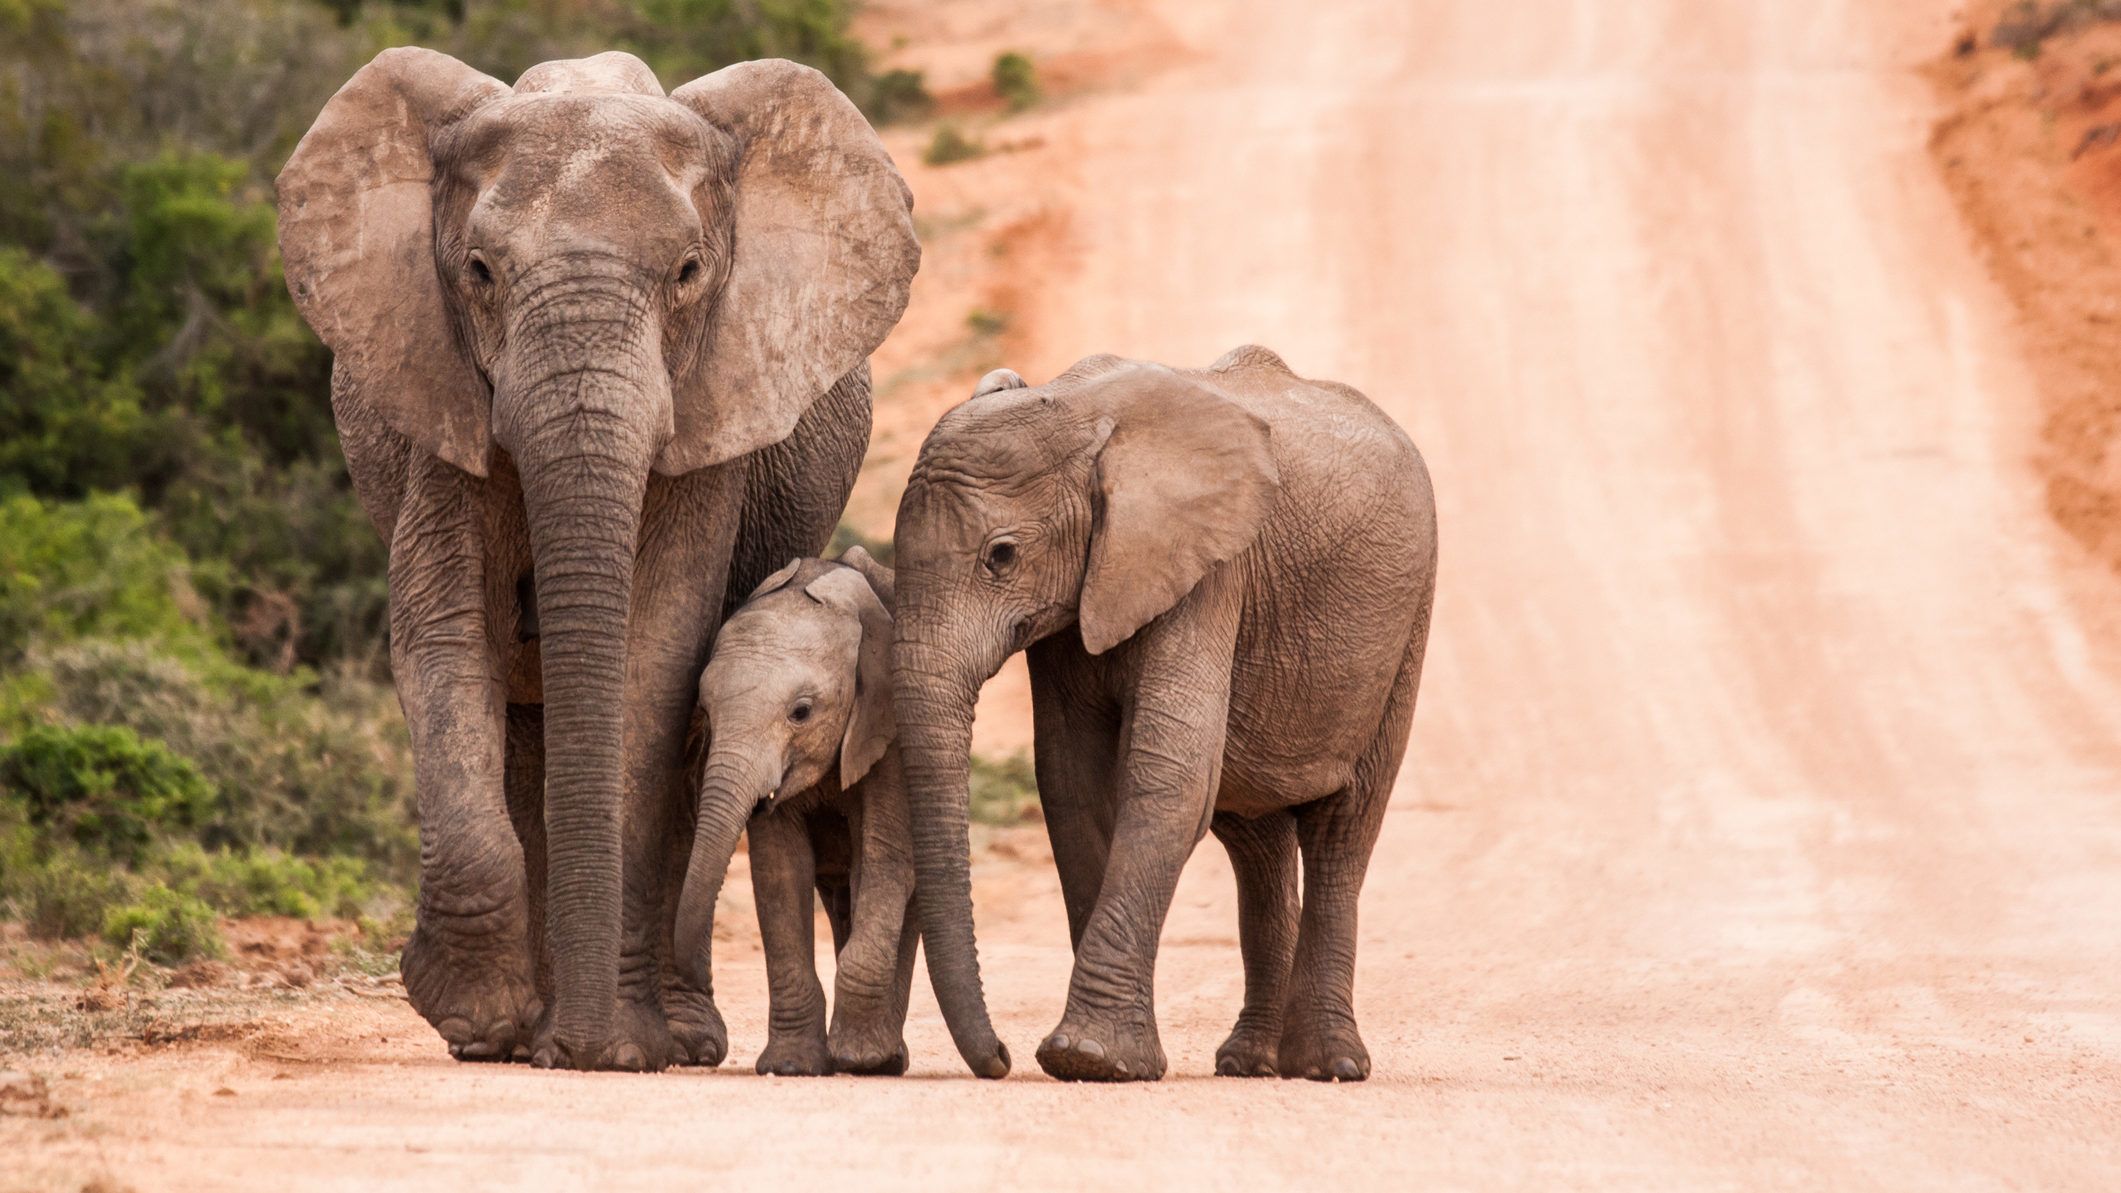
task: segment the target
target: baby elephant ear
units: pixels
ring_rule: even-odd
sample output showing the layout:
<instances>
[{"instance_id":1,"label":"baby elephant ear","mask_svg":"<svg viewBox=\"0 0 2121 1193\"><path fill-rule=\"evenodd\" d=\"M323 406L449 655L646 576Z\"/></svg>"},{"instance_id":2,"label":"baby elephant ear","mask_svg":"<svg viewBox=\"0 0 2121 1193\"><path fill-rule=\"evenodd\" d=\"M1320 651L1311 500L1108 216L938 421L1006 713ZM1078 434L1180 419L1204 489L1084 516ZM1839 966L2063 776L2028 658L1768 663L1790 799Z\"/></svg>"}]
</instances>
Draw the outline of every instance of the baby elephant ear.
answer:
<instances>
[{"instance_id":1,"label":"baby elephant ear","mask_svg":"<svg viewBox=\"0 0 2121 1193\"><path fill-rule=\"evenodd\" d=\"M887 610L895 607L895 571L877 561L859 544L849 547L838 557L838 561L860 572L870 585Z\"/></svg>"},{"instance_id":2,"label":"baby elephant ear","mask_svg":"<svg viewBox=\"0 0 2121 1193\"><path fill-rule=\"evenodd\" d=\"M746 598L747 602L755 600L784 586L791 580L800 567L802 560L794 557L785 565L765 578Z\"/></svg>"},{"instance_id":3,"label":"baby elephant ear","mask_svg":"<svg viewBox=\"0 0 2121 1193\"><path fill-rule=\"evenodd\" d=\"M1204 385L1169 369L1143 365L1099 382L1097 396L1084 398L1106 407L1111 427L1095 457L1095 522L1077 619L1086 651L1098 655L1128 638L1182 599L1216 566L1244 552L1254 541L1280 487L1266 422Z\"/></svg>"},{"instance_id":4,"label":"baby elephant ear","mask_svg":"<svg viewBox=\"0 0 2121 1193\"><path fill-rule=\"evenodd\" d=\"M853 701L841 747L840 781L843 791L861 780L883 755L897 735L889 665L894 620L865 574L851 566L834 569L810 583L804 591L820 602L854 615L860 622Z\"/></svg>"},{"instance_id":5,"label":"baby elephant ear","mask_svg":"<svg viewBox=\"0 0 2121 1193\"><path fill-rule=\"evenodd\" d=\"M1027 384L1021 376L1012 369L1004 368L997 368L984 375L976 386L972 396L976 398L995 392L1026 388Z\"/></svg>"}]
</instances>

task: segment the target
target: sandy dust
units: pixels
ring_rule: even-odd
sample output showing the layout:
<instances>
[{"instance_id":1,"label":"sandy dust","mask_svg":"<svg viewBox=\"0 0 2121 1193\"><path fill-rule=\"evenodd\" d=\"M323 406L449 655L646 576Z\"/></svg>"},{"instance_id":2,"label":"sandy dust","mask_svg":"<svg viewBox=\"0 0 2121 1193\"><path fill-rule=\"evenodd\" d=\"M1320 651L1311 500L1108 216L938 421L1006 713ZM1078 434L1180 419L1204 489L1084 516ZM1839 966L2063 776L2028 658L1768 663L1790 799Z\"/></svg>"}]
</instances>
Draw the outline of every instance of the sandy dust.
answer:
<instances>
[{"instance_id":1,"label":"sandy dust","mask_svg":"<svg viewBox=\"0 0 2121 1193\"><path fill-rule=\"evenodd\" d=\"M923 987L916 1004L909 1080L790 1082L749 1077L764 1008L756 953L734 939L717 952L739 1064L649 1078L455 1066L402 1005L325 988L292 1003L269 1056L226 1044L35 1057L66 1118L0 1118L1 1184L452 1189L764 1180L779 1188L2110 1188L2121 1165L2121 638L2087 628L2087 610L2115 604L2113 573L2049 519L2040 353L1976 249L1927 146L1943 108L1923 70L1959 33L1948 2L1520 0L1513 4L1169 0L1088 10L1181 47L1161 74L1072 95L982 131L1027 147L941 170L917 165L918 130L892 134L930 244L915 313L880 362L887 407L857 514L879 528L919 432L990 361L1041 379L1092 349L1198 364L1247 339L1272 343L1301 371L1358 384L1405 422L1428 453L1442 504L1443 580L1429 672L1407 766L1367 886L1358 1001L1377 1076L1351 1088L1211 1078L1212 1051L1240 1001L1229 870L1211 844L1188 871L1165 935L1158 1003L1174 1076L1155 1087L1075 1088L1044 1080L1027 1057L1059 1013L1068 962L1062 907L1036 832L1001 833L976 862L982 950L999 1031L1025 1065L999 1086L965 1079ZM924 22L973 37L978 9L954 3ZM1004 329L968 335L971 307L1008 299ZM997 35L957 56L968 87ZM1036 268L1009 268L1019 238L1036 244Z\"/></svg>"}]
</instances>

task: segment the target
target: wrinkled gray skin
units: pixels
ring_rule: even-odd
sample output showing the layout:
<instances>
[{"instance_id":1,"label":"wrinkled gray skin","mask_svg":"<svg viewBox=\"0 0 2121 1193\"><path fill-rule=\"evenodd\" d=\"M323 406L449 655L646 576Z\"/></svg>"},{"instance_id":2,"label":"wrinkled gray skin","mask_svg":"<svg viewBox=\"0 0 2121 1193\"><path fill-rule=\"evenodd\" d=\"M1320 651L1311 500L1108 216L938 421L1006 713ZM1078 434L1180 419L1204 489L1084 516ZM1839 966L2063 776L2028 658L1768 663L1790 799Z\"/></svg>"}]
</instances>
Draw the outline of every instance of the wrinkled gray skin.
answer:
<instances>
[{"instance_id":1,"label":"wrinkled gray skin","mask_svg":"<svg viewBox=\"0 0 2121 1193\"><path fill-rule=\"evenodd\" d=\"M536 66L511 88L431 50L383 52L329 102L279 177L280 237L289 286L302 313L334 352L333 407L356 491L390 547L392 668L412 739L423 848L418 923L402 958L407 995L460 1058L631 1070L721 1060L727 1039L705 982L686 981L667 960L691 802L681 765L697 679L722 612L780 562L825 543L864 454L871 413L866 358L901 313L918 259L907 191L870 127L820 74L785 61L739 64L667 94L643 64L623 53Z\"/></svg>"},{"instance_id":2,"label":"wrinkled gray skin","mask_svg":"<svg viewBox=\"0 0 2121 1193\"><path fill-rule=\"evenodd\" d=\"M1358 893L1409 733L1435 585L1435 519L1429 478L1415 447L1395 424L1352 388L1295 377L1271 351L1244 346L1204 370L1177 370L1110 357L1089 358L1035 390L1001 369L940 422L924 444L898 513L894 686L918 873L916 902L936 995L967 1065L986 1078L1006 1075L1010 1058L993 1034L981 991L968 887L967 778L972 707L980 686L1012 652L1027 648L1033 692L1037 776L1076 954L1064 1015L1036 1053L1042 1069L1065 1080L1155 1080L1167 1067L1154 1020L1153 973L1159 935L1185 858L1208 830L1226 845L1236 872L1245 981L1244 1011L1217 1055L1217 1073L1362 1080L1371 1067L1352 1009Z\"/></svg>"},{"instance_id":3,"label":"wrinkled gray skin","mask_svg":"<svg viewBox=\"0 0 2121 1193\"><path fill-rule=\"evenodd\" d=\"M722 627L699 689L712 744L701 772L699 815L676 927L681 969L706 980L715 903L738 837L749 827L751 875L770 982L769 1040L755 1067L760 1074L904 1073L908 1058L903 1032L918 937L910 923L914 876L890 686L892 574L855 546L838 561L796 560L769 578ZM838 964L829 1033L813 952L813 897L822 897L831 921Z\"/></svg>"}]
</instances>

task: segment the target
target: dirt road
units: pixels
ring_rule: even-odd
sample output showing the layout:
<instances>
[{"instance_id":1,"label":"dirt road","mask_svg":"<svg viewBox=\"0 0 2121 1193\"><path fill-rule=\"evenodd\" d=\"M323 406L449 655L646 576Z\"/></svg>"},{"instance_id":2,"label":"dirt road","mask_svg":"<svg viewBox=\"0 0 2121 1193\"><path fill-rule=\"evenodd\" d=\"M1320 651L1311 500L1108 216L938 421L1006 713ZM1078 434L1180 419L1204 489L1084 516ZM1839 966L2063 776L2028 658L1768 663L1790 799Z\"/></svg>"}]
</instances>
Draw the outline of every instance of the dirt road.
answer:
<instances>
[{"instance_id":1,"label":"dirt road","mask_svg":"<svg viewBox=\"0 0 2121 1193\"><path fill-rule=\"evenodd\" d=\"M399 1006L369 1004L328 1056L195 1052L85 1065L59 1085L76 1110L24 1172L104 1171L141 1187L512 1188L601 1181L837 1188L2110 1188L2121 1169L2121 688L2112 580L2071 554L2043 519L2025 461L2032 401L2008 322L1922 152L1932 102L1912 66L1950 40L1949 4L1809 1L1169 2L1146 6L1190 55L1138 91L1080 99L1041 126L1073 271L1033 284L1024 373L1039 381L1091 349L1199 364L1248 339L1277 347L1299 371L1358 384L1404 421L1428 454L1442 501L1443 587L1413 747L1366 889L1358 1003L1378 1076L1356 1088L1207 1077L1240 993L1228 867L1210 842L1189 871L1166 934L1158 997L1174 1077L1152 1088L1063 1088L1028 1064L1064 995L1067 937L1050 871L1037 858L983 857L980 922L993 1007L1022 1068L1000 1086L966 1080L924 992L915 1012L916 1075L900 1082L766 1082L742 1071L591 1078L452 1066ZM760 1041L757 966L733 957L725 980L740 1062Z\"/></svg>"}]
</instances>

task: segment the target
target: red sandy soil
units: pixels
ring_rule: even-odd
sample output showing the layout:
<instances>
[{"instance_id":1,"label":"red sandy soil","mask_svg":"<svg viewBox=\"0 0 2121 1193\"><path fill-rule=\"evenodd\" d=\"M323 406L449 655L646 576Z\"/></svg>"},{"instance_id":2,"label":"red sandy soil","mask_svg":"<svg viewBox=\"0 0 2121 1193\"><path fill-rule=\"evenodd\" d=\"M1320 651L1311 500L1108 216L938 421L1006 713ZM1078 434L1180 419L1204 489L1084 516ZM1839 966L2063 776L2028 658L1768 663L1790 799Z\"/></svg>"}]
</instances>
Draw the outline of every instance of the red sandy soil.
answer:
<instances>
[{"instance_id":1,"label":"red sandy soil","mask_svg":"<svg viewBox=\"0 0 2121 1193\"><path fill-rule=\"evenodd\" d=\"M1357 384L1405 423L1428 454L1442 504L1443 576L1422 710L1366 889L1357 1003L1377 1074L1360 1087L1215 1079L1211 1054L1240 1002L1231 879L1219 848L1200 849L1171 911L1157 983L1170 1078L1154 1087L1080 1088L1045 1080L1028 1057L1059 1016L1069 961L1062 907L1035 829L999 833L975 861L982 953L998 1029L1023 1064L998 1085L966 1078L921 985L907 1080L768 1081L748 1075L764 1015L756 951L733 939L716 956L737 1059L720 1070L633 1078L456 1065L402 1004L319 983L262 1013L257 1037L156 1046L98 1043L23 1056L65 1118L0 1117L0 1184L450 1189L768 1181L775 1189L1380 1188L2110 1188L2121 1167L2121 639L2098 619L2117 604L2113 569L2052 517L2051 342L2021 313L1988 231L1962 218L1930 142L1964 100L1933 77L1968 18L1947 3L1912 0L1522 0L1515 4L1162 0L1127 5L961 2L890 7L939 89L972 88L996 49L1157 47L1154 70L1081 89L975 131L1020 149L933 171L916 163L924 129L893 132L930 245L912 316L880 358L885 408L857 516L878 532L921 431L991 363L1039 381L1091 350L1202 364L1242 341L1270 343L1300 371ZM977 305L1008 318L975 344L964 318ZM2083 238L2082 228L2036 222L2026 239Z\"/></svg>"},{"instance_id":2,"label":"red sandy soil","mask_svg":"<svg viewBox=\"0 0 2121 1193\"><path fill-rule=\"evenodd\" d=\"M1992 0L1969 13L1965 35L1929 71L1945 107L1930 146L1993 274L2018 310L2017 326L2043 402L2037 457L2049 513L2086 550L2121 574L2121 356L2114 351L2121 332L2121 22L2102 22L2066 30L2044 40L2030 59L1995 43L1989 33L2012 3Z\"/></svg>"}]
</instances>

